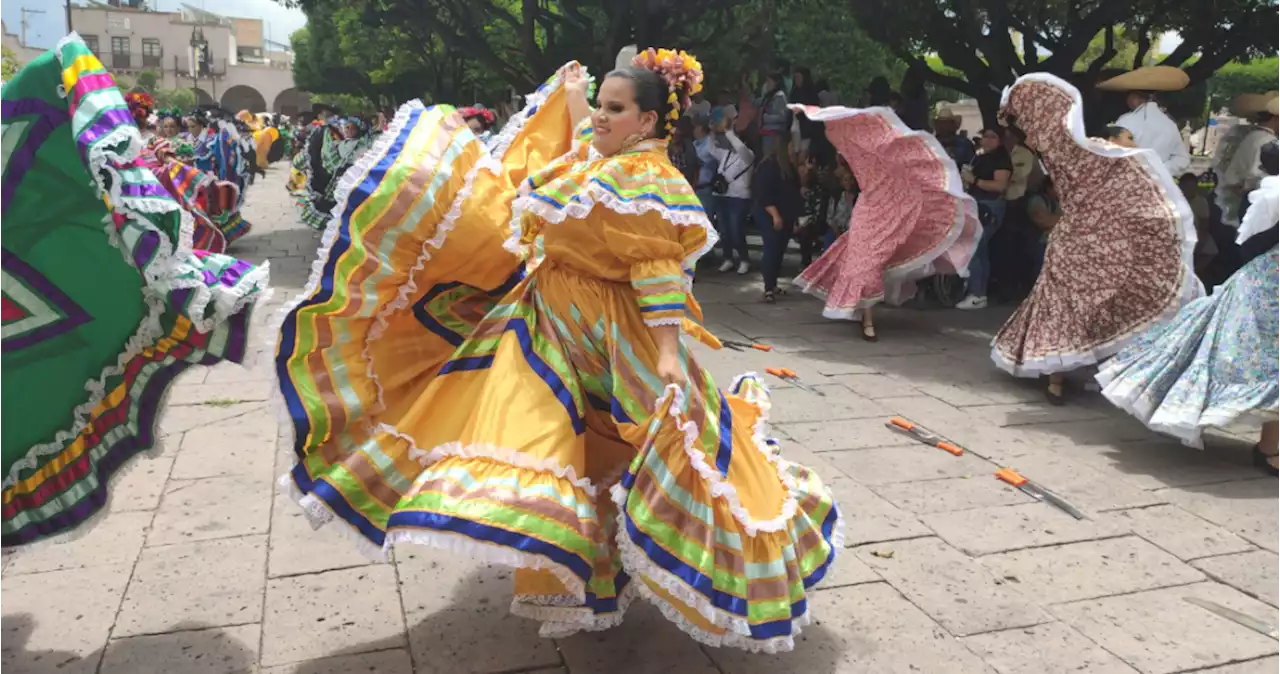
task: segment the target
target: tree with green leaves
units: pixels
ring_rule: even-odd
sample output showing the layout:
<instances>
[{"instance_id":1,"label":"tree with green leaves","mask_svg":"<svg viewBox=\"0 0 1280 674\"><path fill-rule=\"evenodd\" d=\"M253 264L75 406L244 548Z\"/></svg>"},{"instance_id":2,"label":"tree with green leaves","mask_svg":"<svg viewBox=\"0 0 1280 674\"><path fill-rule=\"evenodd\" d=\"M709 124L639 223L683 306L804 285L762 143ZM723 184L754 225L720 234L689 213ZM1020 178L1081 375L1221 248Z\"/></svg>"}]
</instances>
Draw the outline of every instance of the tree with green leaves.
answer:
<instances>
[{"instance_id":1,"label":"tree with green leaves","mask_svg":"<svg viewBox=\"0 0 1280 674\"><path fill-rule=\"evenodd\" d=\"M869 35L903 60L922 69L929 80L975 98L981 106L986 124L995 123L1001 91L1019 76L1031 72L1048 72L1073 81L1085 91L1109 74L1106 69L1119 54L1117 35L1134 40L1135 47L1124 69L1146 64L1161 35L1175 31L1183 41L1158 63L1183 68L1194 83L1203 81L1231 61L1273 55L1277 50L1277 6L1274 0L854 0L847 4ZM924 56L935 53L945 65L962 73L959 77L930 68ZM1078 72L1078 63L1101 34L1102 49ZM1086 104L1098 105L1091 97Z\"/></svg>"},{"instance_id":2,"label":"tree with green leaves","mask_svg":"<svg viewBox=\"0 0 1280 674\"><path fill-rule=\"evenodd\" d=\"M18 61L14 52L7 47L0 47L0 77L6 82L18 73L23 64Z\"/></svg>"}]
</instances>

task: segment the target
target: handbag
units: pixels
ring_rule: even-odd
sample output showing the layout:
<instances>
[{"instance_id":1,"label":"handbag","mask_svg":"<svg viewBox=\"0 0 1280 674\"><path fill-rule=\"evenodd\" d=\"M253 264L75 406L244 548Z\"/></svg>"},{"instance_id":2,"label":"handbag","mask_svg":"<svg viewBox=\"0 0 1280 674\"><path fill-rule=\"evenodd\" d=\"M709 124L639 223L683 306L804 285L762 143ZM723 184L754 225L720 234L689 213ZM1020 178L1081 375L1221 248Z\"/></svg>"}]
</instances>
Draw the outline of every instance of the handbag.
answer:
<instances>
[{"instance_id":1,"label":"handbag","mask_svg":"<svg viewBox=\"0 0 1280 674\"><path fill-rule=\"evenodd\" d=\"M731 181L724 176L719 170L712 179L710 183L710 187L713 194L722 195L728 192ZM738 174L734 176L733 180L735 181L740 178L752 167L748 163Z\"/></svg>"}]
</instances>

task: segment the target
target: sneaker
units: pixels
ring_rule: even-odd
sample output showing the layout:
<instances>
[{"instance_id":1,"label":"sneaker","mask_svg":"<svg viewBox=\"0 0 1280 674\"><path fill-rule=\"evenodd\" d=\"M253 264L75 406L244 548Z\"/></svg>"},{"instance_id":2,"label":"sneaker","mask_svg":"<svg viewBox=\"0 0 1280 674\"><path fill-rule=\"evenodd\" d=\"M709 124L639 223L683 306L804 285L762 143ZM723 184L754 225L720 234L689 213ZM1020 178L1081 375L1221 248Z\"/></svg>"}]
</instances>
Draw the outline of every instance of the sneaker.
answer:
<instances>
[{"instance_id":1,"label":"sneaker","mask_svg":"<svg viewBox=\"0 0 1280 674\"><path fill-rule=\"evenodd\" d=\"M968 295L954 307L954 308L965 310L981 309L987 307L987 296L982 296Z\"/></svg>"},{"instance_id":2,"label":"sneaker","mask_svg":"<svg viewBox=\"0 0 1280 674\"><path fill-rule=\"evenodd\" d=\"M744 275L748 273L750 269L748 262L744 260L738 263L737 268L737 274Z\"/></svg>"},{"instance_id":3,"label":"sneaker","mask_svg":"<svg viewBox=\"0 0 1280 674\"><path fill-rule=\"evenodd\" d=\"M735 263L730 259L726 259L721 264L718 269L720 273L728 272L734 269Z\"/></svg>"}]
</instances>

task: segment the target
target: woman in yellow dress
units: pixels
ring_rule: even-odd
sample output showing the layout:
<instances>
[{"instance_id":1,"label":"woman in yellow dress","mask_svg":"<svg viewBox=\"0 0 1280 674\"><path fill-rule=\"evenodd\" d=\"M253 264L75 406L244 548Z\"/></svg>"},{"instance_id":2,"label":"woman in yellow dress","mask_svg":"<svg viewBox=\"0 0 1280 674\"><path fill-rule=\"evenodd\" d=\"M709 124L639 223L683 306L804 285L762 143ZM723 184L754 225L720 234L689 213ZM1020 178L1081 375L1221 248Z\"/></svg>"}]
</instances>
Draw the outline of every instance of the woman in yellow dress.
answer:
<instances>
[{"instance_id":1,"label":"woman in yellow dress","mask_svg":"<svg viewBox=\"0 0 1280 674\"><path fill-rule=\"evenodd\" d=\"M614 626L637 594L654 602L670 620L702 642L768 652L788 650L808 615L806 592L824 576L840 546L839 513L817 475L783 459L767 433L768 391L753 375L743 375L722 393L682 342L682 329L719 346L690 320L701 316L690 289L694 264L716 238L691 187L667 159L665 137L701 83L700 66L684 53L651 50L605 77L594 112L587 103L588 77L575 63L563 68L506 127L489 154L452 109L407 106L376 146L348 173L313 281L284 321L276 362L283 396L294 424L299 462L285 478L315 522L343 519L370 553L404 541L430 545L517 567L512 612L543 621L543 635L556 636Z\"/></svg>"}]
</instances>

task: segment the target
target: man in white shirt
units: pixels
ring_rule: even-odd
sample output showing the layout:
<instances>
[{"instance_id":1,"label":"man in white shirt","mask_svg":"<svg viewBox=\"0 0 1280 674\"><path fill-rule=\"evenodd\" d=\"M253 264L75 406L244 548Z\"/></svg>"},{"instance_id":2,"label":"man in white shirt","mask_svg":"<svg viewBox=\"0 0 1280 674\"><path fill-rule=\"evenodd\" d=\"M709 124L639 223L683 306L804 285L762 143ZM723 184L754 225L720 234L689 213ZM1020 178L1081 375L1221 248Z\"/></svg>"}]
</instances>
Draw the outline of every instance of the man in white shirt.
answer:
<instances>
[{"instance_id":1,"label":"man in white shirt","mask_svg":"<svg viewBox=\"0 0 1280 674\"><path fill-rule=\"evenodd\" d=\"M1179 91L1189 85L1189 77L1179 69L1166 66L1153 66L1141 68L1110 79L1099 84L1098 89L1127 92L1126 102L1130 111L1119 118L1115 124L1130 131L1138 147L1153 150L1175 179L1190 166L1190 155L1177 124L1156 104L1154 91Z\"/></svg>"},{"instance_id":2,"label":"man in white shirt","mask_svg":"<svg viewBox=\"0 0 1280 674\"><path fill-rule=\"evenodd\" d=\"M1238 226L1241 207L1248 194L1256 188L1264 176L1259 167L1259 157L1262 146L1277 139L1277 129L1280 119L1275 112L1279 94L1272 92L1266 94L1245 94L1238 97L1232 107L1234 115L1254 122L1233 128L1219 144L1213 159L1213 168L1219 179L1214 193L1215 201L1222 212L1222 223L1233 228Z\"/></svg>"}]
</instances>

